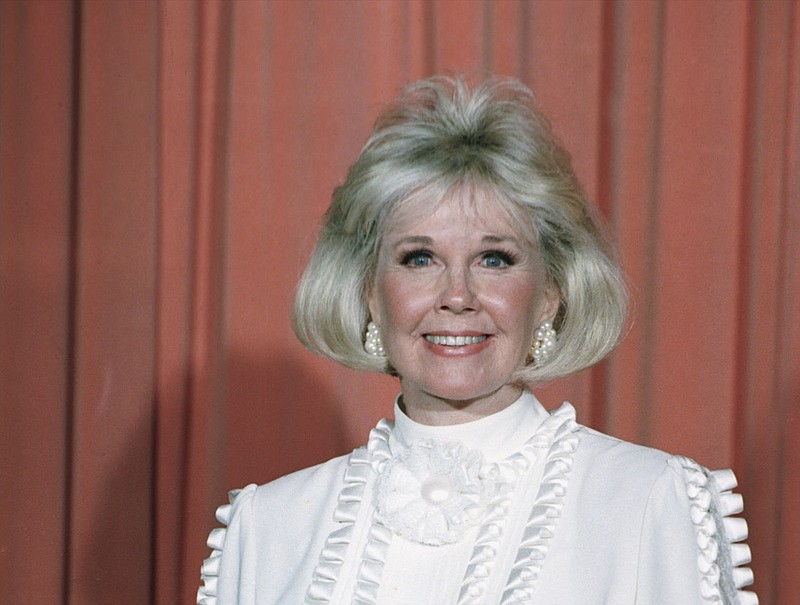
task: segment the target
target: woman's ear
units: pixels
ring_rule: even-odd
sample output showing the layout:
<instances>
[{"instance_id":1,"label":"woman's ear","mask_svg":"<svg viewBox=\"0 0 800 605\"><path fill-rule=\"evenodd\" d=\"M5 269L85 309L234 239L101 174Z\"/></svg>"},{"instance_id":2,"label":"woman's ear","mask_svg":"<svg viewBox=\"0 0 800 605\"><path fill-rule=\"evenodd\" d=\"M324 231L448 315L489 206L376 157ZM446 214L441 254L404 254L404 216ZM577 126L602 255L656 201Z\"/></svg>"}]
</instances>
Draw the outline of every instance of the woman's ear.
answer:
<instances>
[{"instance_id":1,"label":"woman's ear","mask_svg":"<svg viewBox=\"0 0 800 605\"><path fill-rule=\"evenodd\" d=\"M379 306L377 303L377 297L375 293L374 283L367 286L366 298L370 319L372 321L377 325L381 326L379 311L378 313Z\"/></svg>"},{"instance_id":2,"label":"woman's ear","mask_svg":"<svg viewBox=\"0 0 800 605\"><path fill-rule=\"evenodd\" d=\"M560 296L557 289L551 286L548 286L543 295L542 309L540 315L541 319L540 323L543 323L547 321L553 322L557 315L560 307L561 301Z\"/></svg>"}]
</instances>

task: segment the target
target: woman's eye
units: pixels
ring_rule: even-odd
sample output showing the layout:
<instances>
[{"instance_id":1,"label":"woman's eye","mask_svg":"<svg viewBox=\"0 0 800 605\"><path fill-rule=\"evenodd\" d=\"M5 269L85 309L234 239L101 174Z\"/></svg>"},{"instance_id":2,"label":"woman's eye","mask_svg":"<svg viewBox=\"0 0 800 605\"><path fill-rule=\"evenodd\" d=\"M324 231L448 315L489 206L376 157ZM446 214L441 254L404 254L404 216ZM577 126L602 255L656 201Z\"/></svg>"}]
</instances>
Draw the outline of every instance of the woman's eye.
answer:
<instances>
[{"instance_id":1,"label":"woman's eye","mask_svg":"<svg viewBox=\"0 0 800 605\"><path fill-rule=\"evenodd\" d=\"M402 257L401 262L403 265L411 267L423 267L428 266L432 263L432 258L430 253L426 251L414 251L406 254Z\"/></svg>"},{"instance_id":2,"label":"woman's eye","mask_svg":"<svg viewBox=\"0 0 800 605\"><path fill-rule=\"evenodd\" d=\"M507 253L496 251L488 252L483 255L481 261L482 265L488 268L501 268L515 264L513 258Z\"/></svg>"}]
</instances>

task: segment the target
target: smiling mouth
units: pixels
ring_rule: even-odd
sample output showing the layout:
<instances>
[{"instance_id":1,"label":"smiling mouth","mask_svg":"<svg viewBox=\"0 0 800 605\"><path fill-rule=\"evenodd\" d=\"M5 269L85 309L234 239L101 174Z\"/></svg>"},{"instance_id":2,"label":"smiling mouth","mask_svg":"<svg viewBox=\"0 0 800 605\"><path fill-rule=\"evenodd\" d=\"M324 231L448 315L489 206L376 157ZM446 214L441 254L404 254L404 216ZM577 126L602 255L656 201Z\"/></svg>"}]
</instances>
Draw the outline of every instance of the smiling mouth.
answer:
<instances>
[{"instance_id":1,"label":"smiling mouth","mask_svg":"<svg viewBox=\"0 0 800 605\"><path fill-rule=\"evenodd\" d=\"M427 334L423 337L429 342L436 345L453 346L463 346L481 343L487 339L487 335L469 336L457 336L443 335Z\"/></svg>"}]
</instances>

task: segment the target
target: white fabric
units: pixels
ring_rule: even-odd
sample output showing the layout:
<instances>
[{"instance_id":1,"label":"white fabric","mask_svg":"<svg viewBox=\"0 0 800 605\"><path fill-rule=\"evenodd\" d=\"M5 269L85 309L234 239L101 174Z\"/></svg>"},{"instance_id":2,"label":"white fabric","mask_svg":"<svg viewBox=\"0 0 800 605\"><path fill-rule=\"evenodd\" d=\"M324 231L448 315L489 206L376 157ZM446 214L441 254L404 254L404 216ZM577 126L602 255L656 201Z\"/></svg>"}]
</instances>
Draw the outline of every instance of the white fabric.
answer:
<instances>
[{"instance_id":1,"label":"white fabric","mask_svg":"<svg viewBox=\"0 0 800 605\"><path fill-rule=\"evenodd\" d=\"M419 426L395 407L396 425L384 420L371 434L369 447L259 487L252 485L232 494L233 508L221 508L217 517L228 528L213 531L208 544L214 551L203 567L204 584L197 596L201 605L299 605L303 603L418 605L535 603L539 605L669 605L757 603L754 593L738 590L752 578L748 569L737 567L750 561L745 545L732 545L723 526L741 532L725 515L741 511L728 474L712 475L689 460L614 439L576 424L568 403L550 416L531 393L525 393L515 404L493 416L450 427ZM424 442L456 442L481 455L486 466L513 486L505 495L498 492L482 524L467 528L459 542L434 546L411 541L386 529L376 520L374 488L377 476L400 454Z\"/></svg>"}]
</instances>

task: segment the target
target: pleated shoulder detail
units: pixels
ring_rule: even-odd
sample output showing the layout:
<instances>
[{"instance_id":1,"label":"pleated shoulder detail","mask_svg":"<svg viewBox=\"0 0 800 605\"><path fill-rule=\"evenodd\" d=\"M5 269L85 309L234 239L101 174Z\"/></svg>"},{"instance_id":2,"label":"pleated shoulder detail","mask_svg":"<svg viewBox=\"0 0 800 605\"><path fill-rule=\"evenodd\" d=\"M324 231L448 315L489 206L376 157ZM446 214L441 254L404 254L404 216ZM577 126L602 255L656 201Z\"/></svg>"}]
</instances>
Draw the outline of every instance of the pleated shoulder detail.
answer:
<instances>
[{"instance_id":1,"label":"pleated shoulder detail","mask_svg":"<svg viewBox=\"0 0 800 605\"><path fill-rule=\"evenodd\" d=\"M228 529L234 514L235 507L240 506L244 499L251 499L257 487L254 483L241 489L229 491L229 503L218 507L216 511L216 519L226 527L212 529L207 540L207 545L212 551L209 557L205 559L201 567L201 585L197 593L197 605L217 605L217 587L223 550L225 545Z\"/></svg>"},{"instance_id":2,"label":"pleated shoulder detail","mask_svg":"<svg viewBox=\"0 0 800 605\"><path fill-rule=\"evenodd\" d=\"M732 516L743 512L743 497L732 491L738 484L731 469L710 471L687 457L676 456L675 460L681 464L688 496L691 503L691 516L695 531L698 549L698 565L702 576L701 591L704 602L715 605L758 605L758 598L754 592L741 590L753 583L753 572L747 565L751 560L750 548L744 543L748 535L748 527L744 518Z\"/></svg>"}]
</instances>

